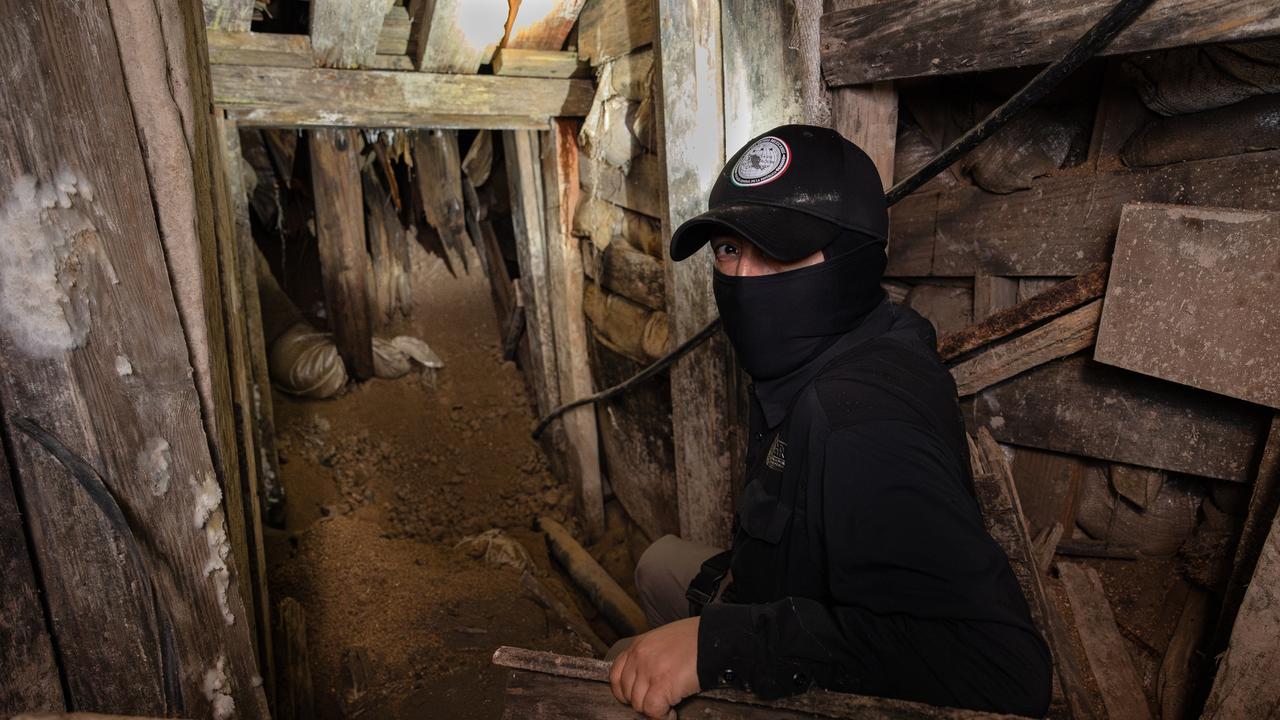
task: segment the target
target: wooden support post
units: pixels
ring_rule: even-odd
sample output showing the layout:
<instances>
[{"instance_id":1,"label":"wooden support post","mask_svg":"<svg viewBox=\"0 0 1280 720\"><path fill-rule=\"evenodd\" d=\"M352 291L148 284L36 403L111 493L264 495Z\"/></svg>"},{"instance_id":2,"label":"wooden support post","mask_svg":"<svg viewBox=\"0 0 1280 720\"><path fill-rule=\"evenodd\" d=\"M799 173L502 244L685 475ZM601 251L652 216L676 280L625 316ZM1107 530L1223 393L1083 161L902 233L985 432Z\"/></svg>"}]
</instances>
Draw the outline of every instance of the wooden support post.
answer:
<instances>
[{"instance_id":1,"label":"wooden support post","mask_svg":"<svg viewBox=\"0 0 1280 720\"><path fill-rule=\"evenodd\" d=\"M278 605L274 625L277 666L282 671L276 686L274 713L275 720L309 720L315 717L313 685L306 632L305 612L300 603L292 597L284 597Z\"/></svg>"},{"instance_id":2,"label":"wooden support post","mask_svg":"<svg viewBox=\"0 0 1280 720\"><path fill-rule=\"evenodd\" d=\"M310 15L310 38L316 66L335 68L355 68L367 66L376 52L383 21L392 4L392 0L311 0Z\"/></svg>"},{"instance_id":3,"label":"wooden support post","mask_svg":"<svg viewBox=\"0 0 1280 720\"><path fill-rule=\"evenodd\" d=\"M673 228L706 208L709 191L725 160L720 41L721 10L718 0L656 0L658 74L661 92L657 93L661 154L665 160L662 237L669 237ZM729 541L734 455L731 431L729 348L719 335L671 367L672 420L681 537L717 546ZM711 285L712 267L707 250L681 263L666 262L666 292L672 346L692 337L717 316Z\"/></svg>"},{"instance_id":4,"label":"wooden support post","mask_svg":"<svg viewBox=\"0 0 1280 720\"><path fill-rule=\"evenodd\" d=\"M458 264L466 270L472 241L467 232L463 196L461 162L456 130L414 130L412 148L415 161L415 175L417 187L427 221L437 231L444 245L457 257L451 258L451 264Z\"/></svg>"},{"instance_id":5,"label":"wooden support post","mask_svg":"<svg viewBox=\"0 0 1280 720\"><path fill-rule=\"evenodd\" d=\"M203 77L202 21L197 5L164 0L145 5L97 0L76 5L3 1L0 10L7 21L0 33L0 61L17 70L0 78L0 124L12 130L0 136L0 185L8 224L0 273L5 321L0 322L0 396L8 460L23 509L69 707L96 707L147 715L209 717L215 701L247 717L266 716L265 694L250 681L258 673L245 606L231 576L243 570L230 555L227 526L191 367L207 357L193 357L170 277L179 271L201 277L201 249L212 245L209 95ZM48 279L48 307L11 295L41 278ZM185 241L188 264L168 266L165 250ZM154 134L181 116L172 149ZM165 116L146 115L150 95L165 98ZM60 70L54 74L35 72L35 64ZM192 192L184 194L174 178L184 178ZM185 229L168 223L179 216Z\"/></svg>"},{"instance_id":6,"label":"wooden support post","mask_svg":"<svg viewBox=\"0 0 1280 720\"><path fill-rule=\"evenodd\" d=\"M355 131L344 129L320 129L309 132L312 167L312 181L316 215L316 229L328 315L338 348L350 374L357 379L367 379L373 376L371 311L368 296L369 258L365 248L365 233L358 146L360 139Z\"/></svg>"},{"instance_id":7,"label":"wooden support post","mask_svg":"<svg viewBox=\"0 0 1280 720\"><path fill-rule=\"evenodd\" d=\"M811 49L816 53L817 13L802 15L800 6L820 4L797 2L793 0L767 0L751 3L720 3L722 56L725 154L731 156L753 137L779 125L800 122L821 122L825 117L826 106L814 98L821 94L817 91L804 92L807 83L820 87L821 79L815 74L807 78L803 75L809 57L805 55L800 38L807 37L813 42ZM773 38L773 42L760 42L763 37ZM802 26L801 17L811 22Z\"/></svg>"},{"instance_id":8,"label":"wooden support post","mask_svg":"<svg viewBox=\"0 0 1280 720\"><path fill-rule=\"evenodd\" d=\"M594 391L588 353L587 332L583 310L583 286L582 259L579 241L572 233L572 222L579 195L577 125L574 120L560 119L555 121L552 132L543 134L541 163L544 188L549 297L561 403L592 395ZM601 536L605 529L604 504L596 413L594 405L587 404L562 416L571 456L569 466L577 482L587 533L593 539Z\"/></svg>"}]
</instances>

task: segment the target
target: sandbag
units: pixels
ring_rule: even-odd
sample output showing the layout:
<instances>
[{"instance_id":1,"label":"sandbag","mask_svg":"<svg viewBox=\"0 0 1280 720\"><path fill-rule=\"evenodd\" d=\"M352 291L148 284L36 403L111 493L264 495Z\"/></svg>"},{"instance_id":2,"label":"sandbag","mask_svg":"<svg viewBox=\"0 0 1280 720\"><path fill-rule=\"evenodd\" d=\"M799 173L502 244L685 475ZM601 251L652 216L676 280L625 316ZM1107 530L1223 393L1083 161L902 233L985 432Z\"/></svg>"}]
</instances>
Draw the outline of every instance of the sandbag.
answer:
<instances>
[{"instance_id":1,"label":"sandbag","mask_svg":"<svg viewBox=\"0 0 1280 720\"><path fill-rule=\"evenodd\" d=\"M1166 116L1190 113L1226 106L1257 95L1280 93L1280 39L1267 39L1252 42L1186 47L1134 56L1123 62L1122 68L1128 82L1134 86L1145 105L1153 111Z\"/></svg>"},{"instance_id":2,"label":"sandbag","mask_svg":"<svg viewBox=\"0 0 1280 720\"><path fill-rule=\"evenodd\" d=\"M1193 481L1176 477L1169 477L1144 511L1115 494L1105 474L1088 472L1082 485L1076 520L1078 525L1093 538L1106 541L1114 545L1124 545L1134 547L1144 554L1152 556L1173 556L1191 534L1196 526L1198 511L1205 493L1204 487Z\"/></svg>"},{"instance_id":3,"label":"sandbag","mask_svg":"<svg viewBox=\"0 0 1280 720\"><path fill-rule=\"evenodd\" d=\"M1175 162L1206 159L1280 148L1280 95L1265 95L1254 97L1229 106L1185 115L1156 118L1132 136L1120 153L1125 164L1132 167L1156 166Z\"/></svg>"},{"instance_id":4,"label":"sandbag","mask_svg":"<svg viewBox=\"0 0 1280 720\"><path fill-rule=\"evenodd\" d=\"M299 322L284 332L270 344L268 363L270 375L274 383L283 391L291 394L320 399L333 397L347 382L348 376L331 334L318 331L306 322Z\"/></svg>"},{"instance_id":5,"label":"sandbag","mask_svg":"<svg viewBox=\"0 0 1280 720\"><path fill-rule=\"evenodd\" d=\"M398 336L391 339L377 337L373 338L374 371L376 377L384 379L394 379L408 374L413 368L415 364L434 369L442 368L444 364L437 354L422 340L409 336Z\"/></svg>"},{"instance_id":6,"label":"sandbag","mask_svg":"<svg viewBox=\"0 0 1280 720\"><path fill-rule=\"evenodd\" d=\"M1033 179L1047 174L1063 166L1070 154L1073 146L1087 141L1084 124L1071 116L1033 107L1021 113L998 132L969 153L963 161L962 169L969 174L977 185L990 192L1004 194L1031 188Z\"/></svg>"}]
</instances>

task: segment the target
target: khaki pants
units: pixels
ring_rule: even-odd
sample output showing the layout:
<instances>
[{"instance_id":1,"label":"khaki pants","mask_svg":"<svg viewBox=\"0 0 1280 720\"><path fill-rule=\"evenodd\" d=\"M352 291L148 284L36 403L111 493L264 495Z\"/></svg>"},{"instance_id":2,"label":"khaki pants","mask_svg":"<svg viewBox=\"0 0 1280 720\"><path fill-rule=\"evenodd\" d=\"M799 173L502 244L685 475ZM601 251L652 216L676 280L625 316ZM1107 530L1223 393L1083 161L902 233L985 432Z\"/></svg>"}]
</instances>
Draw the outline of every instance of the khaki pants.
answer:
<instances>
[{"instance_id":1,"label":"khaki pants","mask_svg":"<svg viewBox=\"0 0 1280 720\"><path fill-rule=\"evenodd\" d=\"M673 535L666 535L651 544L639 560L635 572L635 581L642 609L651 628L655 628L690 616L686 590L700 570L703 562L722 551L717 548L682 539ZM630 644L632 638L623 638L613 645L606 656L606 660L612 660Z\"/></svg>"}]
</instances>

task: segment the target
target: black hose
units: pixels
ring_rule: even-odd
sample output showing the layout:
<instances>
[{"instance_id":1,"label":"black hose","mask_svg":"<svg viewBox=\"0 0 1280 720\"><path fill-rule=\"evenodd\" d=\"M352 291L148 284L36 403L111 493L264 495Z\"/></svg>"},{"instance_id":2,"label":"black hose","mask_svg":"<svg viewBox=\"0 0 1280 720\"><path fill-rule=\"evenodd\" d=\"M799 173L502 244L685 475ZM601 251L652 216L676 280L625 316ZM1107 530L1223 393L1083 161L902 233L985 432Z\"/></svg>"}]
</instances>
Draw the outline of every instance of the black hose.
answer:
<instances>
[{"instance_id":1,"label":"black hose","mask_svg":"<svg viewBox=\"0 0 1280 720\"><path fill-rule=\"evenodd\" d=\"M1084 63L1100 51L1155 0L1120 0L1110 11L1073 44L1061 58L1046 67L1016 93L929 162L888 190L885 195L887 205L892 206L930 180L1003 127L1020 112L1041 99ZM719 325L719 317L688 340L629 379L593 395L559 406L543 417L531 435L537 440L551 422L573 408L610 399L670 365L712 336Z\"/></svg>"}]
</instances>

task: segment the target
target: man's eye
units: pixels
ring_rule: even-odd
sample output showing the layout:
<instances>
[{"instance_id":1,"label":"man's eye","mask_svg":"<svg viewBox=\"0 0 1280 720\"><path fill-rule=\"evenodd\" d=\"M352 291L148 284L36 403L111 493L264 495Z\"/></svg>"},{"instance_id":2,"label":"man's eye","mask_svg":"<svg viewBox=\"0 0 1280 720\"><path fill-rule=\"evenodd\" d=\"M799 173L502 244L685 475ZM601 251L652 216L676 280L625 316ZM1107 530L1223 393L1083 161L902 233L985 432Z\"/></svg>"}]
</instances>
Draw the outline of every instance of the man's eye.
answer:
<instances>
[{"instance_id":1,"label":"man's eye","mask_svg":"<svg viewBox=\"0 0 1280 720\"><path fill-rule=\"evenodd\" d=\"M714 247L714 252L717 257L726 257L737 252L737 248L729 243L722 243Z\"/></svg>"}]
</instances>

